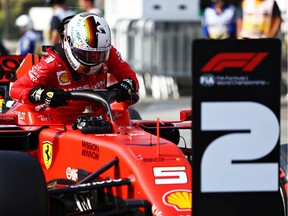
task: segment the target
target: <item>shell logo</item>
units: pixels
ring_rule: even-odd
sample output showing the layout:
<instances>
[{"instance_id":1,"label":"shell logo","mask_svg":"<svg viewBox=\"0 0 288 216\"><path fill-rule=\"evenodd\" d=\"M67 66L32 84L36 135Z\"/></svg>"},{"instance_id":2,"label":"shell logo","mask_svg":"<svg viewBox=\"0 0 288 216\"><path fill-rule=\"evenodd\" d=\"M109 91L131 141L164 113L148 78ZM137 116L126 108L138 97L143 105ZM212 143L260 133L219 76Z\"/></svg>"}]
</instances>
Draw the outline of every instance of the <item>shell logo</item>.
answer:
<instances>
[{"instance_id":1,"label":"shell logo","mask_svg":"<svg viewBox=\"0 0 288 216\"><path fill-rule=\"evenodd\" d=\"M65 83L69 82L69 77L67 73L63 73L59 76L59 80L63 83Z\"/></svg>"},{"instance_id":2,"label":"shell logo","mask_svg":"<svg viewBox=\"0 0 288 216\"><path fill-rule=\"evenodd\" d=\"M162 198L164 204L165 204L168 206L174 207L177 211L191 211L192 207L192 191L190 190L180 189L178 190L172 190L165 193Z\"/></svg>"}]
</instances>

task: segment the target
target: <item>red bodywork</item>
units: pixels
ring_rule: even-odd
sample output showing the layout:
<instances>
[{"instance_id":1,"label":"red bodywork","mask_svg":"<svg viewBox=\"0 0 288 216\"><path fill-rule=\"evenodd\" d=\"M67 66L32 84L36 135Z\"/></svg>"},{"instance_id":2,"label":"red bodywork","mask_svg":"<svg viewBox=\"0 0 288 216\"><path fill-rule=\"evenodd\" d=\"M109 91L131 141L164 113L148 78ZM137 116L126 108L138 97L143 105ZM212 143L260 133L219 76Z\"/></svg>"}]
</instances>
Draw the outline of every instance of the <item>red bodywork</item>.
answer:
<instances>
[{"instance_id":1,"label":"red bodywork","mask_svg":"<svg viewBox=\"0 0 288 216\"><path fill-rule=\"evenodd\" d=\"M109 119L109 115L102 113L112 126L112 131L105 133L83 133L81 129L55 122L50 117L48 108L43 111L35 111L35 106L16 104L5 114L0 118L2 124L8 124L14 132L35 134L38 138L36 147L26 150L27 153L36 157L40 163L48 183L56 179L68 179L76 183L80 180L80 172L90 174L100 169L110 162L117 160L117 164L108 169L91 182L114 182L129 179L132 184L105 189L105 192L121 199L140 199L147 200L151 205L151 212L155 215L178 215L187 216L192 215L192 174L191 165L186 154L192 154L189 149L182 149L170 140L159 137L163 128L186 129L191 130L191 111L186 110L181 113L181 121L158 122L157 120L131 120L127 104L112 102L111 107L113 119ZM154 134L142 129L144 125L155 127ZM63 185L52 185L53 190L58 187L63 188ZM15 124L16 129L10 125Z\"/></svg>"}]
</instances>

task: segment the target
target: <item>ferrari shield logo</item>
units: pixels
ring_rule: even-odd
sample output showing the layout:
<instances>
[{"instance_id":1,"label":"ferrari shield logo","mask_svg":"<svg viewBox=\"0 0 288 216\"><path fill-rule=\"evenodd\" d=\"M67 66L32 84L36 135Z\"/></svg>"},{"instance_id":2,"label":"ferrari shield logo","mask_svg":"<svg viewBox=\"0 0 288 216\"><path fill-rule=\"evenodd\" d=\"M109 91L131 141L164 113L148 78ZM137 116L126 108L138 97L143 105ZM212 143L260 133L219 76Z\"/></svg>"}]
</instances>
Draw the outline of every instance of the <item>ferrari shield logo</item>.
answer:
<instances>
[{"instance_id":1,"label":"ferrari shield logo","mask_svg":"<svg viewBox=\"0 0 288 216\"><path fill-rule=\"evenodd\" d=\"M42 154L43 152L43 161L47 170L49 169L52 162L53 147L51 142L49 141L44 141L43 143Z\"/></svg>"}]
</instances>

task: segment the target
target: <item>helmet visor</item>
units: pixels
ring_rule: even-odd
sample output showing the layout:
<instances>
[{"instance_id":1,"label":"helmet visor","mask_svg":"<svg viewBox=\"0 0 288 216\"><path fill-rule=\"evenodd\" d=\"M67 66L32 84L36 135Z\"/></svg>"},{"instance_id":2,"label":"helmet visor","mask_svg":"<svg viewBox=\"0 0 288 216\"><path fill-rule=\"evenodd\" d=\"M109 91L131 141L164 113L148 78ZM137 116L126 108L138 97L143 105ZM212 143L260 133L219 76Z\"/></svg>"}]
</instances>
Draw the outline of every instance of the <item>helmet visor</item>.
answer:
<instances>
[{"instance_id":1,"label":"helmet visor","mask_svg":"<svg viewBox=\"0 0 288 216\"><path fill-rule=\"evenodd\" d=\"M102 63L108 59L110 50L104 51L90 51L79 49L74 47L73 49L72 47L72 52L76 59L82 63L86 65L97 65L101 63Z\"/></svg>"}]
</instances>

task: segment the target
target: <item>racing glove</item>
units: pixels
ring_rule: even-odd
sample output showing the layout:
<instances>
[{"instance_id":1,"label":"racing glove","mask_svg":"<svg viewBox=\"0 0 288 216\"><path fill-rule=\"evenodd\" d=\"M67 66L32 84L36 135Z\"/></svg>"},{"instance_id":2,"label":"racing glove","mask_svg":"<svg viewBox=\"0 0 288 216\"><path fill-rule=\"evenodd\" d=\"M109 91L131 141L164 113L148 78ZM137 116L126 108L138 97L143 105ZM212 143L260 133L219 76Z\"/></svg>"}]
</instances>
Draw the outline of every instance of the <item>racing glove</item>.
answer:
<instances>
[{"instance_id":1,"label":"racing glove","mask_svg":"<svg viewBox=\"0 0 288 216\"><path fill-rule=\"evenodd\" d=\"M132 78L128 78L124 79L120 82L112 85L107 88L109 90L113 89L117 89L118 91L118 95L116 101L118 102L122 102L130 99L131 98L131 94L136 92L136 84L133 80Z\"/></svg>"},{"instance_id":2,"label":"racing glove","mask_svg":"<svg viewBox=\"0 0 288 216\"><path fill-rule=\"evenodd\" d=\"M55 108L61 106L67 105L68 104L67 101L69 97L70 93L66 91L57 89L45 89L41 86L36 86L30 91L29 95L29 99L32 103L36 104L37 102L41 102L50 107Z\"/></svg>"}]
</instances>

